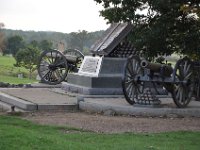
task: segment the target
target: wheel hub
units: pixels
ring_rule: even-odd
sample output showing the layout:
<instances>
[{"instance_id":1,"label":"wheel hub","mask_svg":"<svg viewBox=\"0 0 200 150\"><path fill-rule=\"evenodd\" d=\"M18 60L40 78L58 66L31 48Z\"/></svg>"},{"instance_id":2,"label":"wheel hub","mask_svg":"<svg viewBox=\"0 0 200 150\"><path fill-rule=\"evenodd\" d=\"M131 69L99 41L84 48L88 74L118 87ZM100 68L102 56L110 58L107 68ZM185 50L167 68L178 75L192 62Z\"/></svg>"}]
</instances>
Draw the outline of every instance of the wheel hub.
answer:
<instances>
[{"instance_id":1,"label":"wheel hub","mask_svg":"<svg viewBox=\"0 0 200 150\"><path fill-rule=\"evenodd\" d=\"M53 70L53 71L57 69L57 66L52 64L51 64L48 66L49 70Z\"/></svg>"}]
</instances>

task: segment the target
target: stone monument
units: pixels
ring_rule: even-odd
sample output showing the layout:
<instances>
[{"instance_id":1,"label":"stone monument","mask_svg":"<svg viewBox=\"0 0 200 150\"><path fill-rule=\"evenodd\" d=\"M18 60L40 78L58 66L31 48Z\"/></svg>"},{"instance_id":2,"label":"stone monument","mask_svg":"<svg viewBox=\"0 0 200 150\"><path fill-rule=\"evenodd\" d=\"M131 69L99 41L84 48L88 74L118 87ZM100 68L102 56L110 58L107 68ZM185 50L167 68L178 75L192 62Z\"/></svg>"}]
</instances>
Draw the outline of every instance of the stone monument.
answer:
<instances>
[{"instance_id":1,"label":"stone monument","mask_svg":"<svg viewBox=\"0 0 200 150\"><path fill-rule=\"evenodd\" d=\"M91 48L92 56L85 56L78 73L69 73L67 77L67 82L62 82L62 88L68 92L72 92L87 95L123 95L122 89L121 80L123 73L124 67L127 57L134 54L135 50L132 44L128 41L126 37L130 33L132 29L132 25L127 23L113 23L106 31L102 38L97 41Z\"/></svg>"}]
</instances>

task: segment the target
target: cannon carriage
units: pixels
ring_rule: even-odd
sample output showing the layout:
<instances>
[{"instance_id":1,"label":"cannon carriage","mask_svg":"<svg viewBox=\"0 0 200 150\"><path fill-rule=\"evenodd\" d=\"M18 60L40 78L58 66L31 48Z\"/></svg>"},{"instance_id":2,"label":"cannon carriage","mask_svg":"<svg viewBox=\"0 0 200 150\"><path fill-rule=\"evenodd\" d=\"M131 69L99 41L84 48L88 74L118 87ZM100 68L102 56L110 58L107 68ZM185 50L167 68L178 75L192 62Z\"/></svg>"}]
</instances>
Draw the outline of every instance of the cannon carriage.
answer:
<instances>
[{"instance_id":1,"label":"cannon carriage","mask_svg":"<svg viewBox=\"0 0 200 150\"><path fill-rule=\"evenodd\" d=\"M152 63L144 59L142 59L138 56L133 56L128 59L124 69L124 73L122 81L122 84L124 95L128 103L132 105L135 103L139 103L148 104L153 103L158 100L154 97L155 98L151 99L147 96L144 95L150 91L144 91L147 89L149 90L148 85L150 84L154 85L152 86L158 95L159 93L157 89L155 85L162 85L172 96L173 100L177 107L183 108L187 106L194 96L197 100L200 98L200 81L199 77L200 73L200 64L192 62L188 57L184 57L184 58L177 61L174 68L170 65L166 64Z\"/></svg>"},{"instance_id":2,"label":"cannon carriage","mask_svg":"<svg viewBox=\"0 0 200 150\"><path fill-rule=\"evenodd\" d=\"M63 53L57 50L50 50L44 51L41 55L39 59L38 67L37 68L40 79L41 77L41 82L42 82L53 85L58 84L66 79L68 72L77 72L84 57L84 56L79 50L75 49L68 49L63 52Z\"/></svg>"}]
</instances>

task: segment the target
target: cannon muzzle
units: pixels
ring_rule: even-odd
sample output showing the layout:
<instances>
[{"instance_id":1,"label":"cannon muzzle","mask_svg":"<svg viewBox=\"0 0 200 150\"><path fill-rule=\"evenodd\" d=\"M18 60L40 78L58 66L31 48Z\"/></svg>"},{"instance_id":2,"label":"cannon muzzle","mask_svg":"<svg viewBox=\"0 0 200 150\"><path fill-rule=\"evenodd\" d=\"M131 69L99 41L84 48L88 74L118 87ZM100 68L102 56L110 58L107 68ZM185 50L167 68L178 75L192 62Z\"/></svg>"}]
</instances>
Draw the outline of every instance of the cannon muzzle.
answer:
<instances>
[{"instance_id":1,"label":"cannon muzzle","mask_svg":"<svg viewBox=\"0 0 200 150\"><path fill-rule=\"evenodd\" d=\"M173 70L173 68L169 65L157 63L148 62L147 60L142 60L140 64L142 68L145 68L150 69L151 72L159 73L165 76L170 76L172 74Z\"/></svg>"}]
</instances>

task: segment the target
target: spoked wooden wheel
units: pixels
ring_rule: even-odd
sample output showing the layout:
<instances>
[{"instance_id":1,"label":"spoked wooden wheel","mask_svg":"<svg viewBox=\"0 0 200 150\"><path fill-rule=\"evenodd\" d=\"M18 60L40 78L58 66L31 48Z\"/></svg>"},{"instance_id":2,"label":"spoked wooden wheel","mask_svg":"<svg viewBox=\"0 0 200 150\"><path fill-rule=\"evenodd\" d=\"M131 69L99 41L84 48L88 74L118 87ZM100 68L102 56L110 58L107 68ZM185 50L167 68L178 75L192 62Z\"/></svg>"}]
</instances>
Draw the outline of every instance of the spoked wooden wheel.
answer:
<instances>
[{"instance_id":1,"label":"spoked wooden wheel","mask_svg":"<svg viewBox=\"0 0 200 150\"><path fill-rule=\"evenodd\" d=\"M44 51L41 55L39 59L38 69L38 73L40 77L42 82L49 84L54 84L52 85L58 84L64 80L65 80L66 77L68 72L68 66L67 61L64 55L60 52L56 50L50 50L48 51Z\"/></svg>"},{"instance_id":2,"label":"spoked wooden wheel","mask_svg":"<svg viewBox=\"0 0 200 150\"><path fill-rule=\"evenodd\" d=\"M137 96L143 92L143 83L139 81L139 75L141 75L143 74L143 70L140 65L141 61L139 57L138 56L134 56L128 59L124 69L124 72L122 80L122 84L123 92L127 102L132 105L135 103L138 98L139 97Z\"/></svg>"},{"instance_id":3,"label":"spoked wooden wheel","mask_svg":"<svg viewBox=\"0 0 200 150\"><path fill-rule=\"evenodd\" d=\"M198 63L197 67L195 64L194 69L194 78L195 76L194 83L194 96L195 100L200 101L200 67Z\"/></svg>"},{"instance_id":4,"label":"spoked wooden wheel","mask_svg":"<svg viewBox=\"0 0 200 150\"><path fill-rule=\"evenodd\" d=\"M78 72L79 69L84 58L84 54L80 51L76 49L68 49L63 52L63 53L65 56L67 60L71 65L69 67L70 71L77 72Z\"/></svg>"},{"instance_id":5,"label":"spoked wooden wheel","mask_svg":"<svg viewBox=\"0 0 200 150\"><path fill-rule=\"evenodd\" d=\"M193 80L194 82L193 75L193 65L189 58L185 57L186 58L181 59L176 63L173 74L175 81L174 87L175 85L174 92L171 94L173 95L173 99L176 105L181 108L186 107L189 103L192 97L193 93L193 89L194 85Z\"/></svg>"},{"instance_id":6,"label":"spoked wooden wheel","mask_svg":"<svg viewBox=\"0 0 200 150\"><path fill-rule=\"evenodd\" d=\"M196 84L195 82L195 90L194 88L195 92L194 95L196 100L199 101L200 101L200 80L198 80Z\"/></svg>"}]
</instances>

